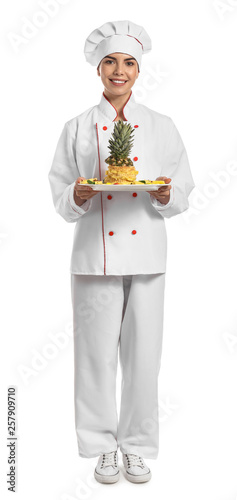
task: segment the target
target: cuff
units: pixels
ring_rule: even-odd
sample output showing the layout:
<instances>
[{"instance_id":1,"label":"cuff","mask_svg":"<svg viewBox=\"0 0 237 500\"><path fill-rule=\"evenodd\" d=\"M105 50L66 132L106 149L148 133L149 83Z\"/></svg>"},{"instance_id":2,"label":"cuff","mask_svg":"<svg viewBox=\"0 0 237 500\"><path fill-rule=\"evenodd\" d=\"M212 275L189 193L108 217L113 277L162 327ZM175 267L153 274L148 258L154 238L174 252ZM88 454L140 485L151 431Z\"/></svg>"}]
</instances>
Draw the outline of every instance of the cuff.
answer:
<instances>
[{"instance_id":1,"label":"cuff","mask_svg":"<svg viewBox=\"0 0 237 500\"><path fill-rule=\"evenodd\" d=\"M69 191L68 200L70 204L72 209L79 214L83 215L87 211L90 209L92 202L92 200L91 199L85 200L85 202L80 206L79 206L75 203L74 196L74 189L75 181L71 186Z\"/></svg>"},{"instance_id":2,"label":"cuff","mask_svg":"<svg viewBox=\"0 0 237 500\"><path fill-rule=\"evenodd\" d=\"M168 208L173 205L174 201L174 187L172 184L172 187L170 191L170 199L168 203L167 204L163 204L158 201L154 196L150 194L150 198L151 202L155 208L157 208L159 211L164 210Z\"/></svg>"}]
</instances>

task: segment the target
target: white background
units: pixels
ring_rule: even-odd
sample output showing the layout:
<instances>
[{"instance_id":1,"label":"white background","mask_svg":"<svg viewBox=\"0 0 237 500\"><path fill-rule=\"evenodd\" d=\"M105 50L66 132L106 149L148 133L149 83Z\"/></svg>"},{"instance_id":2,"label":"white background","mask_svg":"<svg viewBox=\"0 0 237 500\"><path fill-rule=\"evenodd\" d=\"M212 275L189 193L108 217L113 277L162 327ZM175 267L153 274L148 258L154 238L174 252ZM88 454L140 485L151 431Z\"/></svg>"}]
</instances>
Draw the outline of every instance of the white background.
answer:
<instances>
[{"instance_id":1,"label":"white background","mask_svg":"<svg viewBox=\"0 0 237 500\"><path fill-rule=\"evenodd\" d=\"M151 498L193 500L237 500L236 466L237 432L236 376L237 346L236 307L237 255L236 232L237 146L236 142L237 88L236 54L237 34L237 1L189 0L157 0L155 5L151 0L141 3L134 1L104 2L56 1L59 11L53 16L38 17L44 10L39 0L13 0L1 6L2 40L1 77L1 136L2 140L0 214L1 317L1 498L12 498L7 489L7 386L15 384L18 391L18 498L22 500L66 500L120 497L127 494ZM152 472L152 481L139 485L130 484L122 474L119 483L113 486L101 485L92 478L97 458L85 459L78 456L74 424L72 315L69 268L74 225L65 222L55 211L47 178L59 136L65 122L100 101L103 85L94 68L86 62L83 51L85 39L92 30L106 22L126 19L144 26L152 40L152 51L143 57L140 76L132 90L137 101L172 118L185 143L196 188L190 196L190 207L187 212L166 220L168 242L163 353L159 382L160 428L160 448L158 460L145 460ZM12 34L22 36L25 20L45 23L17 47L11 41ZM118 412L120 393L120 370L118 366ZM55 345L61 331L61 347Z\"/></svg>"}]
</instances>

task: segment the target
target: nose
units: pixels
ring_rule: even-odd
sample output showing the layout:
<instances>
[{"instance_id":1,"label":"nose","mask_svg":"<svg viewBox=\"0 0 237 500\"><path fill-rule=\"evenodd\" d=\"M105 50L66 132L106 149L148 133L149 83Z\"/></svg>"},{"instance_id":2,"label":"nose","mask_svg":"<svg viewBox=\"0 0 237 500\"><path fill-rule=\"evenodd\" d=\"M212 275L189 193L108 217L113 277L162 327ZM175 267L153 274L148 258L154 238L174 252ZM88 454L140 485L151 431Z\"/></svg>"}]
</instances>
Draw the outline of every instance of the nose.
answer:
<instances>
[{"instance_id":1,"label":"nose","mask_svg":"<svg viewBox=\"0 0 237 500\"><path fill-rule=\"evenodd\" d=\"M117 61L114 71L115 74L119 74L119 75L123 74L122 63L118 63Z\"/></svg>"}]
</instances>

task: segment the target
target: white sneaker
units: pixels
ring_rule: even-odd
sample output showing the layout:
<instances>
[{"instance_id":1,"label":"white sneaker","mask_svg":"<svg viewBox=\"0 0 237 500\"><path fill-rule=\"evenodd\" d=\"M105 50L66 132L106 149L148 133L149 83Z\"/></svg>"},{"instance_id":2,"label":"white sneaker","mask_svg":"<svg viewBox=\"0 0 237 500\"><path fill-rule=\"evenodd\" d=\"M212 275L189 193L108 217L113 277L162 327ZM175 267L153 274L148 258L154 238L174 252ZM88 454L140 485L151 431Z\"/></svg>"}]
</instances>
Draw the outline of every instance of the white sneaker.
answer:
<instances>
[{"instance_id":1,"label":"white sneaker","mask_svg":"<svg viewBox=\"0 0 237 500\"><path fill-rule=\"evenodd\" d=\"M98 463L95 469L94 474L95 477L98 482L103 483L114 483L118 481L120 473L119 474L118 463L117 450L109 453L105 453L100 456L98 460Z\"/></svg>"},{"instance_id":2,"label":"white sneaker","mask_svg":"<svg viewBox=\"0 0 237 500\"><path fill-rule=\"evenodd\" d=\"M144 462L143 458L137 455L133 454L122 454L123 463L125 468L125 474L127 479L132 482L137 483L149 481L151 478L151 472Z\"/></svg>"}]
</instances>

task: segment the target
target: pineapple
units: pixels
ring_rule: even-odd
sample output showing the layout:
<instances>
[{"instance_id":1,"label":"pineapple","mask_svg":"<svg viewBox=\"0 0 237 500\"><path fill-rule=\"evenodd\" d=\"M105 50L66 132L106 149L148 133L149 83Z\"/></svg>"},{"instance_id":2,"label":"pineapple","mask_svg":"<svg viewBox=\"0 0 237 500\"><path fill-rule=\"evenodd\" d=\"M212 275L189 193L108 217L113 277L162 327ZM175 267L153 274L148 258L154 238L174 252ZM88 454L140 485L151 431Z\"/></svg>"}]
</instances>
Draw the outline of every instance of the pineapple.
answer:
<instances>
[{"instance_id":1,"label":"pineapple","mask_svg":"<svg viewBox=\"0 0 237 500\"><path fill-rule=\"evenodd\" d=\"M105 173L106 175L103 182L106 183L118 183L129 184L136 180L136 176L138 172L135 168L132 161L129 157L133 142L133 137L132 137L134 130L129 123L123 122L123 120L119 120L115 124L111 139L109 141L109 145L110 155L105 161L109 166Z\"/></svg>"}]
</instances>

